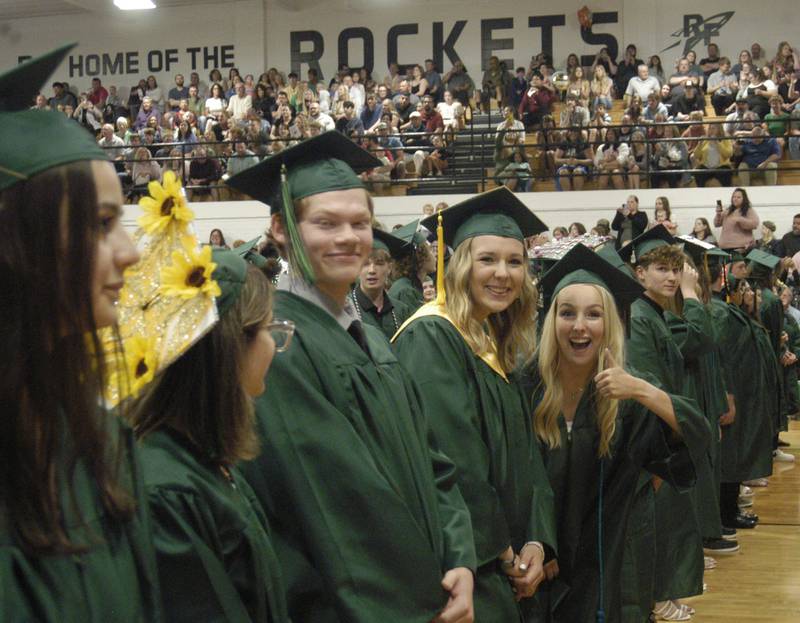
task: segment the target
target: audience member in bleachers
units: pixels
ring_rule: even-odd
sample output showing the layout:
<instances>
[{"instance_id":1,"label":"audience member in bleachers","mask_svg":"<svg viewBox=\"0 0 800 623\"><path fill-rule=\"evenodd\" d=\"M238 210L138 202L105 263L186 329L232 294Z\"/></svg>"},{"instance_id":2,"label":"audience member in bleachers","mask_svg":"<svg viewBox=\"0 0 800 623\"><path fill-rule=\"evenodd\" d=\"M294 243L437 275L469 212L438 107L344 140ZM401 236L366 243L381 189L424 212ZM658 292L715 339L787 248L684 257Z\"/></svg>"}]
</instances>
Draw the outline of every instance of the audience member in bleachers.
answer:
<instances>
[{"instance_id":1,"label":"audience member in bleachers","mask_svg":"<svg viewBox=\"0 0 800 623\"><path fill-rule=\"evenodd\" d=\"M533 174L525 152L524 148L521 146L514 150L511 161L496 176L498 180L511 190L515 192L527 192L531 190L533 179Z\"/></svg>"},{"instance_id":2,"label":"audience member in bleachers","mask_svg":"<svg viewBox=\"0 0 800 623\"><path fill-rule=\"evenodd\" d=\"M191 201L200 201L207 200L212 197L212 192L210 186L216 183L221 177L221 168L219 162L216 158L208 157L207 147L201 146L195 150L195 158L191 161L189 174L191 186L196 187L190 189L189 196Z\"/></svg>"},{"instance_id":3,"label":"audience member in bleachers","mask_svg":"<svg viewBox=\"0 0 800 623\"><path fill-rule=\"evenodd\" d=\"M640 101L645 101L650 93L659 91L661 86L659 80L655 77L649 75L649 69L647 65L643 63L637 67L637 75L633 76L629 81L624 94L625 107L629 106L633 97L637 95Z\"/></svg>"},{"instance_id":4,"label":"audience member in bleachers","mask_svg":"<svg viewBox=\"0 0 800 623\"><path fill-rule=\"evenodd\" d=\"M566 139L558 147L555 152L554 161L556 168L557 182L560 186L559 190L582 190L594 159L592 147L587 143L582 131L578 128L568 129Z\"/></svg>"},{"instance_id":5,"label":"audience member in bleachers","mask_svg":"<svg viewBox=\"0 0 800 623\"><path fill-rule=\"evenodd\" d=\"M109 124L104 124L101 129L102 136L98 141L98 145L106 150L106 152L112 160L121 161L124 157L125 141L114 133L114 127ZM117 170L120 170L118 166Z\"/></svg>"},{"instance_id":6,"label":"audience member in bleachers","mask_svg":"<svg viewBox=\"0 0 800 623\"><path fill-rule=\"evenodd\" d=\"M752 68L753 66L753 61L752 56L749 50L743 49L739 54L736 63L732 67L731 71L738 75L743 71L743 66L747 65Z\"/></svg>"},{"instance_id":7,"label":"audience member in bleachers","mask_svg":"<svg viewBox=\"0 0 800 623\"><path fill-rule=\"evenodd\" d=\"M594 165L598 189L604 189L612 186L616 189L623 189L625 185L624 173L629 157L629 145L619 142L617 130L610 127L605 133L604 142L596 148Z\"/></svg>"},{"instance_id":8,"label":"audience member in bleachers","mask_svg":"<svg viewBox=\"0 0 800 623\"><path fill-rule=\"evenodd\" d=\"M738 166L740 185L749 186L751 181L751 175L756 173L763 174L764 180L767 185L775 185L777 181L777 163L780 159L782 154L780 146L776 140L768 135L766 131L759 125L752 129L750 138L737 145L736 150L741 154L742 160Z\"/></svg>"},{"instance_id":9,"label":"audience member in bleachers","mask_svg":"<svg viewBox=\"0 0 800 623\"><path fill-rule=\"evenodd\" d=\"M778 92L784 99L788 99L789 86L793 77L800 71L800 52L796 50L785 40L779 43L776 55L772 62L773 72L774 70L773 79L777 86Z\"/></svg>"},{"instance_id":10,"label":"audience member in bleachers","mask_svg":"<svg viewBox=\"0 0 800 623\"><path fill-rule=\"evenodd\" d=\"M590 86L589 81L585 79L583 68L579 66L575 66L570 72L566 90L567 97L571 94L578 98L579 105L588 110L590 106Z\"/></svg>"},{"instance_id":11,"label":"audience member in bleachers","mask_svg":"<svg viewBox=\"0 0 800 623\"><path fill-rule=\"evenodd\" d=\"M160 165L153 159L149 150L145 147L141 147L136 150L131 170L131 178L133 186L128 195L129 200L135 200L139 197L147 194L147 186L150 181L160 181L162 173Z\"/></svg>"},{"instance_id":12,"label":"audience member in bleachers","mask_svg":"<svg viewBox=\"0 0 800 623\"><path fill-rule=\"evenodd\" d=\"M731 69L731 65L730 60L726 57L721 57L718 61L718 70L710 74L707 81L707 94L711 95L711 102L717 116L721 116L734 102L739 88L738 77Z\"/></svg>"},{"instance_id":13,"label":"audience member in bleachers","mask_svg":"<svg viewBox=\"0 0 800 623\"><path fill-rule=\"evenodd\" d=\"M64 83L60 82L54 82L52 85L54 95L49 99L49 107L55 110L60 106L64 107L70 104L73 108L77 105L77 101L74 95L66 89Z\"/></svg>"},{"instance_id":14,"label":"audience member in bleachers","mask_svg":"<svg viewBox=\"0 0 800 623\"><path fill-rule=\"evenodd\" d=\"M671 124L658 124L653 129L653 137L656 141L652 148L650 183L651 188L660 188L662 183L667 183L672 189L683 185L688 179L688 174L684 172L689 167L689 158L688 149L684 141L676 139L678 130L676 126Z\"/></svg>"},{"instance_id":15,"label":"audience member in bleachers","mask_svg":"<svg viewBox=\"0 0 800 623\"><path fill-rule=\"evenodd\" d=\"M704 73L701 67L697 63L697 53L693 50L691 50L686 53L686 59L689 64L689 73L694 76L697 87L701 90L703 90L706 82Z\"/></svg>"},{"instance_id":16,"label":"audience member in bleachers","mask_svg":"<svg viewBox=\"0 0 800 623\"><path fill-rule=\"evenodd\" d=\"M656 55L652 55L649 59L647 64L648 70L650 75L659 81L659 90L667 81L660 56Z\"/></svg>"},{"instance_id":17,"label":"audience member in bleachers","mask_svg":"<svg viewBox=\"0 0 800 623\"><path fill-rule=\"evenodd\" d=\"M605 138L606 127L612 124L612 117L607 113L604 105L598 104L595 109L594 114L589 124L588 131L589 142L592 144L598 144L603 142Z\"/></svg>"},{"instance_id":18,"label":"audience member in bleachers","mask_svg":"<svg viewBox=\"0 0 800 623\"><path fill-rule=\"evenodd\" d=\"M707 56L699 61L699 66L703 73L705 78L705 83L708 84L709 77L721 68L722 62L719 51L718 45L714 43L709 43L707 46Z\"/></svg>"},{"instance_id":19,"label":"audience member in bleachers","mask_svg":"<svg viewBox=\"0 0 800 623\"><path fill-rule=\"evenodd\" d=\"M623 58L617 67L615 79L615 87L618 98L622 98L626 91L630 80L636 76L638 71L639 66L643 64L643 61L637 57L637 49L635 45L629 44L626 48Z\"/></svg>"},{"instance_id":20,"label":"audience member in bleachers","mask_svg":"<svg viewBox=\"0 0 800 623\"><path fill-rule=\"evenodd\" d=\"M560 116L559 126L563 128L574 127L585 127L589 125L590 117L588 109L581 106L577 97L573 94L567 95L565 104L561 111Z\"/></svg>"},{"instance_id":21,"label":"audience member in bleachers","mask_svg":"<svg viewBox=\"0 0 800 623\"><path fill-rule=\"evenodd\" d=\"M489 108L490 100L495 99L501 107L507 104L507 98L508 87L510 83L510 75L507 70L500 62L497 56L491 56L489 60L489 64L483 75L481 85L480 104L484 112L488 112Z\"/></svg>"},{"instance_id":22,"label":"audience member in bleachers","mask_svg":"<svg viewBox=\"0 0 800 623\"><path fill-rule=\"evenodd\" d=\"M670 76L669 83L671 90L672 99L675 100L683 95L686 82L692 81L695 85L694 75L690 70L690 64L688 59L686 57L679 59L675 73Z\"/></svg>"},{"instance_id":23,"label":"audience member in bleachers","mask_svg":"<svg viewBox=\"0 0 800 623\"><path fill-rule=\"evenodd\" d=\"M655 199L654 216L654 220L652 226L663 225L672 236L677 235L677 224L673 222L669 200L666 196L660 196Z\"/></svg>"},{"instance_id":24,"label":"audience member in bleachers","mask_svg":"<svg viewBox=\"0 0 800 623\"><path fill-rule=\"evenodd\" d=\"M696 82L692 79L684 82L683 87L682 94L673 98L673 105L670 112L674 119L678 121L684 121L688 119L693 111L705 112L705 99Z\"/></svg>"},{"instance_id":25,"label":"audience member in bleachers","mask_svg":"<svg viewBox=\"0 0 800 623\"><path fill-rule=\"evenodd\" d=\"M781 239L782 255L784 257L792 258L798 253L800 253L800 214L795 214L793 218L791 231L787 232Z\"/></svg>"},{"instance_id":26,"label":"audience member in bleachers","mask_svg":"<svg viewBox=\"0 0 800 623\"><path fill-rule=\"evenodd\" d=\"M521 120L526 128L536 127L541 125L542 117L551 113L551 108L554 98L552 92L544 87L542 83L542 76L539 71L535 71L531 77L530 86L524 94L518 109Z\"/></svg>"},{"instance_id":27,"label":"audience member in bleachers","mask_svg":"<svg viewBox=\"0 0 800 623\"><path fill-rule=\"evenodd\" d=\"M510 105L517 109L518 109L522 101L524 94L528 87L529 82L526 77L526 71L524 67L518 67L514 77L511 81L509 90Z\"/></svg>"},{"instance_id":28,"label":"audience member in bleachers","mask_svg":"<svg viewBox=\"0 0 800 623\"><path fill-rule=\"evenodd\" d=\"M656 91L653 91L647 96L646 105L642 112L642 120L645 122L654 122L657 115L662 115L665 119L670 116L667 107L661 102L660 93Z\"/></svg>"},{"instance_id":29,"label":"audience member in bleachers","mask_svg":"<svg viewBox=\"0 0 800 623\"><path fill-rule=\"evenodd\" d=\"M613 103L613 80L608 76L606 68L603 64L599 63L593 66L592 80L590 84L590 93L592 100L592 108L596 110L598 105L603 105L606 110L611 110Z\"/></svg>"},{"instance_id":30,"label":"audience member in bleachers","mask_svg":"<svg viewBox=\"0 0 800 623\"><path fill-rule=\"evenodd\" d=\"M569 238L577 238L586 234L587 230L584 224L579 222L574 222L569 226L568 235Z\"/></svg>"},{"instance_id":31,"label":"audience member in bleachers","mask_svg":"<svg viewBox=\"0 0 800 623\"><path fill-rule=\"evenodd\" d=\"M783 98L779 95L775 95L769 99L770 111L764 117L765 126L770 136L775 139L783 149L789 128L789 123L791 115L783 109Z\"/></svg>"},{"instance_id":32,"label":"audience member in bleachers","mask_svg":"<svg viewBox=\"0 0 800 623\"><path fill-rule=\"evenodd\" d=\"M465 108L469 106L469 100L476 91L474 82L466 70L462 61L458 60L453 65L451 69L443 78L443 82L445 86L452 94L454 98L462 104Z\"/></svg>"},{"instance_id":33,"label":"audience member in bleachers","mask_svg":"<svg viewBox=\"0 0 800 623\"><path fill-rule=\"evenodd\" d=\"M774 82L770 79L771 71L768 67L764 67L759 70L751 72L747 87L747 91L748 103L750 110L754 112L762 119L770 111L769 98L777 94L777 87Z\"/></svg>"},{"instance_id":34,"label":"audience member in bleachers","mask_svg":"<svg viewBox=\"0 0 800 623\"><path fill-rule=\"evenodd\" d=\"M692 167L696 169L703 169L703 171L696 171L693 175L698 187L705 187L706 183L712 179L717 179L721 186L730 186L733 174L731 160L734 151L733 140L724 137L722 125L718 123L710 123L705 126L705 134L707 138L699 141L692 154Z\"/></svg>"}]
</instances>

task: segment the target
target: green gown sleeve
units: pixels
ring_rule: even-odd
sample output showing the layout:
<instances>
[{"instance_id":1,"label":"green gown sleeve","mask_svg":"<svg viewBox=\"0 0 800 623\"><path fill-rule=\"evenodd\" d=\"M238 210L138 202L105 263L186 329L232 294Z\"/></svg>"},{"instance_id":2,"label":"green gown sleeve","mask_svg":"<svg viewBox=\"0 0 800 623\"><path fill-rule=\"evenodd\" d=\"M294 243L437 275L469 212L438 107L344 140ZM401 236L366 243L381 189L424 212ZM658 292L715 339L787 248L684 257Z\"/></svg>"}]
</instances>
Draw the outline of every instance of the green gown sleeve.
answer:
<instances>
[{"instance_id":1,"label":"green gown sleeve","mask_svg":"<svg viewBox=\"0 0 800 623\"><path fill-rule=\"evenodd\" d=\"M432 508L425 522L408 507L412 500L402 492L410 489L416 497L428 494L418 489L424 477L430 478L431 464L417 458L417 431L394 412L407 409L389 403L388 386L375 379L384 374L386 384L400 382L386 367L373 374L372 365L352 357L354 362L325 368L315 357L330 350L354 349L354 342L340 347L339 328L318 329L311 344L305 345L305 323L290 350L272 365L266 391L256 402L257 423L263 446L260 457L242 466L246 477L268 514L288 590L291 616L304 620L323 620L318 613L335 611L338 619L349 623L381 621L428 622L445 604L448 596L441 588L442 564L432 544L441 540L440 509ZM448 566L476 568L466 512L458 507L456 490L452 488L452 467L436 456L437 500L447 499L450 509L444 509L448 548ZM294 304L283 312L298 322L305 306ZM418 455L430 458L427 431L420 435L425 445ZM389 345L382 336L369 339L371 349L381 342L389 354ZM390 447L404 455L387 455L385 449ZM412 481L408 470L419 469L419 475ZM356 395L355 379L362 379Z\"/></svg>"},{"instance_id":2,"label":"green gown sleeve","mask_svg":"<svg viewBox=\"0 0 800 623\"><path fill-rule=\"evenodd\" d=\"M150 493L150 504L156 527L154 538L157 553L160 576L165 588L165 610L169 621L206 621L210 623L233 621L247 622L253 620L231 579L220 557L221 528L217 525L217 518L201 497L192 492L175 489L161 488Z\"/></svg>"},{"instance_id":3,"label":"green gown sleeve","mask_svg":"<svg viewBox=\"0 0 800 623\"><path fill-rule=\"evenodd\" d=\"M702 304L693 299L686 299L684 304L682 321L686 329L677 333L673 332L673 336L682 354L685 359L698 359L709 349L714 347L713 331L711 317Z\"/></svg>"},{"instance_id":4,"label":"green gown sleeve","mask_svg":"<svg viewBox=\"0 0 800 623\"><path fill-rule=\"evenodd\" d=\"M495 559L511 545L511 534L499 494L491 483L490 470L493 458L484 440L475 385L470 382L462 348L444 333L437 332L432 324L417 321L407 327L395 342L395 348L399 358L406 370L413 374L421 392L425 412L429 414L431 426L449 456L458 467L459 487L470 511L477 557L479 567Z\"/></svg>"}]
</instances>

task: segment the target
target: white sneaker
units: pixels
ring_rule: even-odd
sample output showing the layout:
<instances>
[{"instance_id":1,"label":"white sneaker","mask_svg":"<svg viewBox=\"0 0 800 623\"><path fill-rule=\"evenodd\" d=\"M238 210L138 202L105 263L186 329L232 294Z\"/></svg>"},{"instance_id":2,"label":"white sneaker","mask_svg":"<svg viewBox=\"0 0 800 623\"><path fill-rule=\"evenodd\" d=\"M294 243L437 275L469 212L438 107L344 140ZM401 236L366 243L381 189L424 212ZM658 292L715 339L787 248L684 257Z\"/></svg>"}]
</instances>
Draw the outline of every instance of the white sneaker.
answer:
<instances>
[{"instance_id":1,"label":"white sneaker","mask_svg":"<svg viewBox=\"0 0 800 623\"><path fill-rule=\"evenodd\" d=\"M780 462L795 462L795 455L791 454L785 452L779 448L773 452L773 460Z\"/></svg>"}]
</instances>

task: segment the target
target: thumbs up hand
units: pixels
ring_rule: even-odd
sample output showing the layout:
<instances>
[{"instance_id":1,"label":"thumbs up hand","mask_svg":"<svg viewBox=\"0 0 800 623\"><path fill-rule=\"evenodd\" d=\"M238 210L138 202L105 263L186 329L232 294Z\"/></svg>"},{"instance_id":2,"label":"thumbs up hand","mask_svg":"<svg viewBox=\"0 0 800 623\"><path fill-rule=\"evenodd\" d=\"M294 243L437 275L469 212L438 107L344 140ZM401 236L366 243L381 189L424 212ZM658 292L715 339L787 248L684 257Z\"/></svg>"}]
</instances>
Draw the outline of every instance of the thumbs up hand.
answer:
<instances>
[{"instance_id":1,"label":"thumbs up hand","mask_svg":"<svg viewBox=\"0 0 800 623\"><path fill-rule=\"evenodd\" d=\"M640 388L641 380L634 377L627 373L623 368L618 365L609 349L607 347L604 352L604 362L603 371L596 375L594 379L597 392L600 396L612 399L621 400L634 398Z\"/></svg>"}]
</instances>

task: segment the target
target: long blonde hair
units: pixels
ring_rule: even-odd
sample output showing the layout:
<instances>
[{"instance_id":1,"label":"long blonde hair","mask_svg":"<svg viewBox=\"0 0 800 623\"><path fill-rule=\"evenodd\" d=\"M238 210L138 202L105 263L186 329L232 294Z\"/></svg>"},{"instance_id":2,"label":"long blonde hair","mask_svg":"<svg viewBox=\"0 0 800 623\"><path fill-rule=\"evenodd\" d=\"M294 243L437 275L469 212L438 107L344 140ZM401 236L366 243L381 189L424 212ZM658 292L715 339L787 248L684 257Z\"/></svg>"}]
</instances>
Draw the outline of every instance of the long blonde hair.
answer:
<instances>
[{"instance_id":1,"label":"long blonde hair","mask_svg":"<svg viewBox=\"0 0 800 623\"><path fill-rule=\"evenodd\" d=\"M520 295L506 310L490 315L487 320L489 331L488 335L481 323L474 319L473 314L474 303L470 291L470 283L472 264L472 238L457 246L449 263L445 277L446 307L451 318L461 330L469 347L476 353L490 351L493 339L496 345L498 358L504 370L509 372L532 358L536 345L536 323L537 291L528 275L524 278Z\"/></svg>"},{"instance_id":2,"label":"long blonde hair","mask_svg":"<svg viewBox=\"0 0 800 623\"><path fill-rule=\"evenodd\" d=\"M561 413L564 396L559 374L562 363L556 333L556 322L559 295L553 301L545 318L537 352L538 358L537 364L541 383L544 387L544 396L534 411L533 424L537 436L551 448L557 448L562 444L558 418ZM606 289L598 286L592 285L600 294L603 309L604 329L603 342L599 345L596 372L601 372L604 368L604 356L607 347L618 365L624 366L624 329L614 299ZM600 434L598 457L610 456L610 445L614 435L619 405L617 400L606 398L596 394L590 397L595 410L597 424Z\"/></svg>"}]
</instances>

